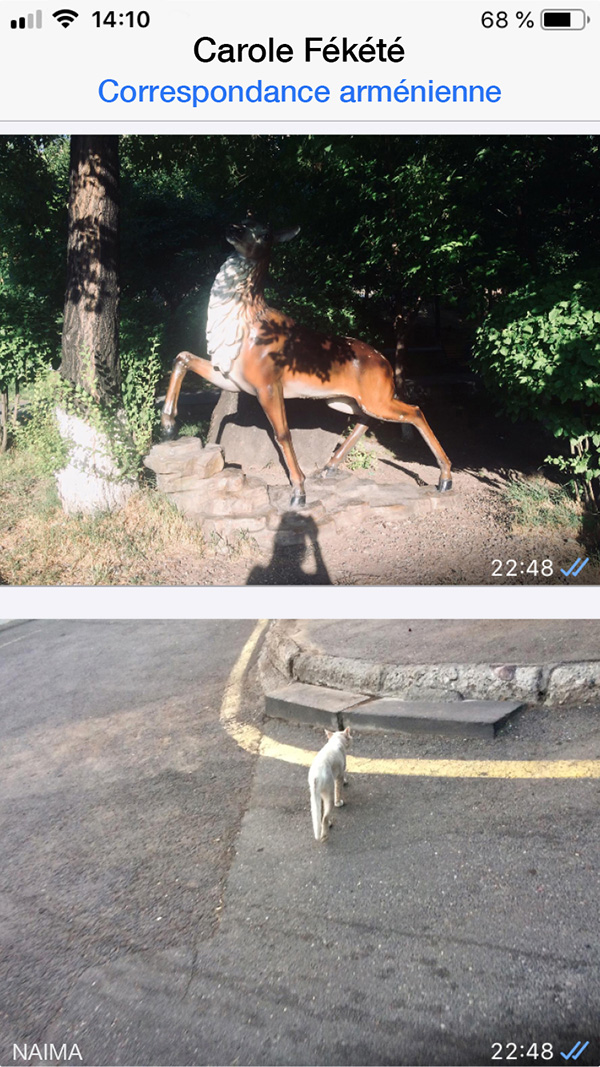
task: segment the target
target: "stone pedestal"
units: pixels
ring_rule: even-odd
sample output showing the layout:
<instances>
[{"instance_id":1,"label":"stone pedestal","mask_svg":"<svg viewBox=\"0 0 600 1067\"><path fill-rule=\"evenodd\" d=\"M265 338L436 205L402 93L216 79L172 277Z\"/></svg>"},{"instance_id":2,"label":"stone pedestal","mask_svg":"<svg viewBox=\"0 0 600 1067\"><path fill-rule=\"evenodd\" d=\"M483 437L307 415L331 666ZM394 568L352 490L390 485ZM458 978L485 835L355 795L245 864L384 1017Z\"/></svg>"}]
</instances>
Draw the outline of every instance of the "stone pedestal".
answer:
<instances>
[{"instance_id":1,"label":"stone pedestal","mask_svg":"<svg viewBox=\"0 0 600 1067\"><path fill-rule=\"evenodd\" d=\"M271 486L258 477L247 477L239 467L225 467L221 447L213 445L202 446L198 439L187 438L154 446L144 464L156 473L157 485L183 513L201 525L206 535L215 534L227 540L243 532L251 534L263 548L269 549L277 538L278 545L304 544L308 530L332 529L338 532L354 531L367 521L396 521L427 513L450 502L453 493L439 494L434 487L420 487L413 483L394 485L377 483L342 470L329 480L314 476L306 481L307 506L297 510L290 509L291 486Z\"/></svg>"},{"instance_id":2,"label":"stone pedestal","mask_svg":"<svg viewBox=\"0 0 600 1067\"><path fill-rule=\"evenodd\" d=\"M222 392L212 415L208 441L222 446L226 463L247 466L250 457L253 466L260 469L281 463L281 453L275 442L272 429L256 398L247 394ZM321 400L286 400L286 413L298 462L306 474L324 466L339 443L348 425L349 416L332 410Z\"/></svg>"}]
</instances>

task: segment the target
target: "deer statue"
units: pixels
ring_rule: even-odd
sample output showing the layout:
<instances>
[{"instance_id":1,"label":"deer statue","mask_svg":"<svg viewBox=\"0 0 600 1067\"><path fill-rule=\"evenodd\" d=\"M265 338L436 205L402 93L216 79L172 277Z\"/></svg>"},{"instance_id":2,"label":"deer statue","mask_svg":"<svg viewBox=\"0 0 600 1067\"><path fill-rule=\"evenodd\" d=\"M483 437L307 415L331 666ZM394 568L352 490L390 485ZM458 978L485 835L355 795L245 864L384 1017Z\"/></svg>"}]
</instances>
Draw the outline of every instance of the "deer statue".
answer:
<instances>
[{"instance_id":1,"label":"deer statue","mask_svg":"<svg viewBox=\"0 0 600 1067\"><path fill-rule=\"evenodd\" d=\"M419 408L397 400L392 366L384 356L363 341L321 334L296 323L292 318L265 304L264 286L271 249L275 243L290 241L299 231L298 227L277 232L249 217L243 223L228 226L226 238L235 250L227 259L216 278L210 294L207 322L207 348L209 359L201 358L183 350L176 357L161 417L163 435L173 437L179 392L186 372L190 369L224 391L242 391L256 396L273 428L275 438L283 454L293 489L291 508L301 508L306 504L304 476L296 458L286 417L285 398L323 398L332 408L357 415L360 420L347 438L335 450L321 473L328 478L368 428L365 416L387 421L412 424L417 428L434 455L441 471L437 489L443 492L451 489L451 464Z\"/></svg>"}]
</instances>

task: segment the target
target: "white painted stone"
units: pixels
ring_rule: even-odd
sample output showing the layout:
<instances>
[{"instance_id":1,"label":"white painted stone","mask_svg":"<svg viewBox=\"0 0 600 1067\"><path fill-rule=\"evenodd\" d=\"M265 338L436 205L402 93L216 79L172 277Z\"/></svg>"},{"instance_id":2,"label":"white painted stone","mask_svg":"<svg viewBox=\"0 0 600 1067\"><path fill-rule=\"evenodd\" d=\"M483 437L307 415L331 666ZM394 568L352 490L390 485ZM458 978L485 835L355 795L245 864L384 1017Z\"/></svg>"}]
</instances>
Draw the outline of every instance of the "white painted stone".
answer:
<instances>
[{"instance_id":1,"label":"white painted stone","mask_svg":"<svg viewBox=\"0 0 600 1067\"><path fill-rule=\"evenodd\" d=\"M66 467L55 473L58 494L64 511L68 514L93 514L104 511L111 511L124 506L137 488L136 479L124 477L112 457L109 437L80 417L56 408L56 415L61 436L69 443L69 458Z\"/></svg>"}]
</instances>

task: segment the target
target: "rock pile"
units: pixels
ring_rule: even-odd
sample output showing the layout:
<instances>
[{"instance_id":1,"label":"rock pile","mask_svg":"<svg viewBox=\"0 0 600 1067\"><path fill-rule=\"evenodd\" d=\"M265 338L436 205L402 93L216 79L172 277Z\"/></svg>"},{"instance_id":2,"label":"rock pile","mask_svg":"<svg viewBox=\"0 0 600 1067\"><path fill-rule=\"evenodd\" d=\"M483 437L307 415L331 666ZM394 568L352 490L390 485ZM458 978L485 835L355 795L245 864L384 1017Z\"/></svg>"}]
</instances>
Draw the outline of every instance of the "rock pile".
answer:
<instances>
[{"instance_id":1,"label":"rock pile","mask_svg":"<svg viewBox=\"0 0 600 1067\"><path fill-rule=\"evenodd\" d=\"M260 478L246 476L239 467L225 467L222 448L216 444L203 447L198 438L184 438L155 445L143 463L156 473L157 488L166 494L176 506L192 520L200 524L206 534L215 533L226 540L242 531L250 533L262 548L270 548L276 536L279 543L293 544L302 543L306 536L307 520L320 529L329 527L338 532L354 529L366 520L396 521L431 511L450 502L452 494L439 495L434 487L421 487L411 483L402 485L382 484L340 470L334 478L325 480L318 476L306 479L307 506L299 511L290 511L290 486L270 486Z\"/></svg>"}]
</instances>

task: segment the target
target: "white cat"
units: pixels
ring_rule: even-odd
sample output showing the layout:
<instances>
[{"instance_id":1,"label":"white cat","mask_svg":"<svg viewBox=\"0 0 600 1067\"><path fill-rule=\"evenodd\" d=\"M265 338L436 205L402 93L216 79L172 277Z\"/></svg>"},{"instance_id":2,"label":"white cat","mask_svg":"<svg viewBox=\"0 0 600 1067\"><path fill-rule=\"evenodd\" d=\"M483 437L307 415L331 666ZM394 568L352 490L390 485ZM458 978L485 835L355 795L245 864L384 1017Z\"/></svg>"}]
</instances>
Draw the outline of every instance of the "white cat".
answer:
<instances>
[{"instance_id":1,"label":"white cat","mask_svg":"<svg viewBox=\"0 0 600 1067\"><path fill-rule=\"evenodd\" d=\"M349 727L342 731L332 732L325 730L328 741L316 756L310 768L308 776L312 820L315 840L323 842L327 839L332 821L330 817L334 806L340 807L345 804L341 796L342 784L346 784L345 770L346 766L346 752L352 740Z\"/></svg>"}]
</instances>

